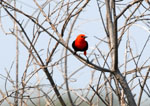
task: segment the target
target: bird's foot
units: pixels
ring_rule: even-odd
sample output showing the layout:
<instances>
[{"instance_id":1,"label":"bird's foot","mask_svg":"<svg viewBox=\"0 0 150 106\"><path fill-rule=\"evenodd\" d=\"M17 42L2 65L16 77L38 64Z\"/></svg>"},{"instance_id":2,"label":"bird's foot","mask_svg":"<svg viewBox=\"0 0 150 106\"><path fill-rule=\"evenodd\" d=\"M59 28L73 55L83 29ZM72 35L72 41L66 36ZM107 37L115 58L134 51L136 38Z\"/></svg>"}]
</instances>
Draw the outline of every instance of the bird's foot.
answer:
<instances>
[{"instance_id":1,"label":"bird's foot","mask_svg":"<svg viewBox=\"0 0 150 106\"><path fill-rule=\"evenodd\" d=\"M86 55L87 61L88 64L90 62L87 56Z\"/></svg>"},{"instance_id":2,"label":"bird's foot","mask_svg":"<svg viewBox=\"0 0 150 106\"><path fill-rule=\"evenodd\" d=\"M76 51L72 54L75 55L76 55Z\"/></svg>"},{"instance_id":3,"label":"bird's foot","mask_svg":"<svg viewBox=\"0 0 150 106\"><path fill-rule=\"evenodd\" d=\"M90 63L89 59L87 59L87 63Z\"/></svg>"}]
</instances>

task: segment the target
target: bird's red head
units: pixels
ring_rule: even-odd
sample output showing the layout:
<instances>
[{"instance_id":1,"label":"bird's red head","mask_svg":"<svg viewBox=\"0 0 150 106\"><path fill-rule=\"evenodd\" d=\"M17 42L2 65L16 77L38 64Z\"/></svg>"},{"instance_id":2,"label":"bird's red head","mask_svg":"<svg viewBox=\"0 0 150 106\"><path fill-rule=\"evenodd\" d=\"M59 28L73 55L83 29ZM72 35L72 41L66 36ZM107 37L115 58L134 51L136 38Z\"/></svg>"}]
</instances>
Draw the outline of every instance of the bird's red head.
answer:
<instances>
[{"instance_id":1,"label":"bird's red head","mask_svg":"<svg viewBox=\"0 0 150 106\"><path fill-rule=\"evenodd\" d=\"M79 34L76 39L84 40L86 40L84 39L88 37L83 34Z\"/></svg>"}]
</instances>

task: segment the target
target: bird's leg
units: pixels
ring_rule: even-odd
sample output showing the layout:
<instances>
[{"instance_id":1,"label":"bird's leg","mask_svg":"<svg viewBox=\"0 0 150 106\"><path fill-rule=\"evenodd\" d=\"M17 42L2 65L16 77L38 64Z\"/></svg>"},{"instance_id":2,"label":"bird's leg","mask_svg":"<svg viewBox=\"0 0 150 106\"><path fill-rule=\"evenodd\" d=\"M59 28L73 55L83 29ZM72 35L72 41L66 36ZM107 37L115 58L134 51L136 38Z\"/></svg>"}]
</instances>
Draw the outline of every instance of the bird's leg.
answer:
<instances>
[{"instance_id":1,"label":"bird's leg","mask_svg":"<svg viewBox=\"0 0 150 106\"><path fill-rule=\"evenodd\" d=\"M74 54L75 56L76 52L75 50L73 54Z\"/></svg>"},{"instance_id":2,"label":"bird's leg","mask_svg":"<svg viewBox=\"0 0 150 106\"><path fill-rule=\"evenodd\" d=\"M87 56L86 55L87 61L89 64L89 60Z\"/></svg>"}]
</instances>

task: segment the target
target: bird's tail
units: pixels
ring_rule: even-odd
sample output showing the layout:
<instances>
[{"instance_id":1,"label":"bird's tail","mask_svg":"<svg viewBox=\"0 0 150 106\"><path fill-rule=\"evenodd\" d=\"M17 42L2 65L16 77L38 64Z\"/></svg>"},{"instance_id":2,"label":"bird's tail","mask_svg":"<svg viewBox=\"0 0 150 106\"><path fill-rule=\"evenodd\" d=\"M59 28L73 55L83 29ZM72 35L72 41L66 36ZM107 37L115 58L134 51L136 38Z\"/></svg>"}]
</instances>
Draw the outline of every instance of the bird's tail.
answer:
<instances>
[{"instance_id":1,"label":"bird's tail","mask_svg":"<svg viewBox=\"0 0 150 106\"><path fill-rule=\"evenodd\" d=\"M86 56L86 51L84 51L84 55Z\"/></svg>"}]
</instances>

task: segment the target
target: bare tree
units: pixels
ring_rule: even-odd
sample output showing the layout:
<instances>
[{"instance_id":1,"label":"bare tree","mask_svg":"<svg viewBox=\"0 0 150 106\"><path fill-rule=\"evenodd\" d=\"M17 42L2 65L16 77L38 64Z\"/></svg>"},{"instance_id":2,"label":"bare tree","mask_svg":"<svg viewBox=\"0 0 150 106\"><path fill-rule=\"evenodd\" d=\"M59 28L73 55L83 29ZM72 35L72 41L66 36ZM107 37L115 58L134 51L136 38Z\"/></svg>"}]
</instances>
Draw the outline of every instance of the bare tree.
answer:
<instances>
[{"instance_id":1,"label":"bare tree","mask_svg":"<svg viewBox=\"0 0 150 106\"><path fill-rule=\"evenodd\" d=\"M145 53L148 53L149 36L149 12L150 6L149 1L137 0L125 1L127 0L90 0L50 0L40 1L36 0L30 1L34 7L21 1L8 1L0 0L1 10L1 28L4 34L14 36L16 39L16 79L14 80L12 75L10 74L13 69L14 60L9 70L5 68L6 76L1 74L1 75L5 80L5 92L0 88L0 92L2 96L0 100L0 104L6 102L10 105L21 106L25 106L29 103L40 106L42 101L44 101L46 106L54 106L58 105L67 106L85 105L94 106L98 105L113 106L119 105L122 106L140 106L144 95L150 96L150 92L148 83L149 79L149 62L150 56L145 57ZM81 22L80 17L82 18L82 13L87 13L86 9L90 8L91 2L96 6L95 13L99 14L100 21L96 21L102 25L103 29L98 29L103 31L102 35L93 36L97 41L91 51L89 47L88 57L89 61L79 53L75 54L71 47L72 37L79 21ZM136 53L136 47L133 46L132 35L132 29L138 27L146 32L144 37L143 37L141 45L136 45L140 52ZM74 79L74 76L81 77L84 79L81 74L82 70L88 68L89 76L89 81L85 81L86 87L72 88L72 82L79 79ZM9 21L10 23L6 28L4 22L3 24L4 19ZM13 87L10 91L7 85L12 85ZM17 2L24 5L21 7L17 6ZM25 60L21 60L20 57L24 54ZM25 53L20 51L22 48L27 50ZM14 103L8 98L13 98L16 102ZM81 62L75 70L75 63L77 64ZM134 38L138 41L138 36ZM139 35L134 32L135 36ZM102 45L104 49L100 49ZM135 91L140 88L140 91ZM23 61L23 65L20 64ZM44 96L44 100L41 100Z\"/></svg>"}]
</instances>

